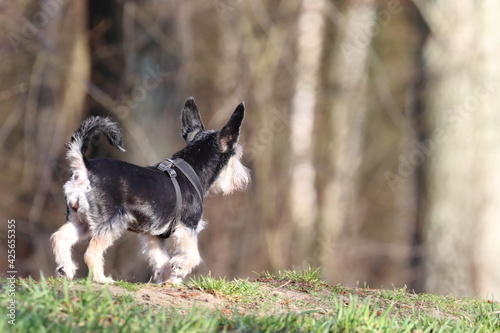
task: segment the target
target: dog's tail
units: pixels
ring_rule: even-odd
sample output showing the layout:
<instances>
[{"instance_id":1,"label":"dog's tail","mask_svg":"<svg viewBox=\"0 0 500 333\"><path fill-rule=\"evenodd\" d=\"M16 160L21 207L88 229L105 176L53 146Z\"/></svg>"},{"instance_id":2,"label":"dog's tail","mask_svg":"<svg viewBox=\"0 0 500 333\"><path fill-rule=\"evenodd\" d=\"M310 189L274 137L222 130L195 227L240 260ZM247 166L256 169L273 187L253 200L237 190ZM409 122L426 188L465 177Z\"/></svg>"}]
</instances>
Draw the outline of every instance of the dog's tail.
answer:
<instances>
[{"instance_id":1,"label":"dog's tail","mask_svg":"<svg viewBox=\"0 0 500 333\"><path fill-rule=\"evenodd\" d=\"M67 158L69 161L71 170L75 173L76 170L84 171L88 168L86 166L87 162L84 154L87 149L90 139L100 132L106 137L110 144L121 151L126 151L122 146L122 136L117 124L107 117L94 116L86 119L72 136L71 141L65 144L68 150L67 154Z\"/></svg>"}]
</instances>

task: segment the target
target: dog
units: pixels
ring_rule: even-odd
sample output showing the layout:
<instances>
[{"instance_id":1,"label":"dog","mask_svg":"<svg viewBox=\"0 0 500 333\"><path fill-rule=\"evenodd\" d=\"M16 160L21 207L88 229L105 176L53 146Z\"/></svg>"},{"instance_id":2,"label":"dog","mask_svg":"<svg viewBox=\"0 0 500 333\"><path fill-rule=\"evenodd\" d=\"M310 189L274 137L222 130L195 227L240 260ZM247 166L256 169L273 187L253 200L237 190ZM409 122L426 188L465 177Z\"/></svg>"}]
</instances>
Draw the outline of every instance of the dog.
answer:
<instances>
[{"instance_id":1,"label":"dog","mask_svg":"<svg viewBox=\"0 0 500 333\"><path fill-rule=\"evenodd\" d=\"M239 104L224 127L219 131L205 129L194 99L190 97L186 101L181 114L182 129L181 134L186 146L164 162L153 166L143 167L118 160L104 158L86 159L85 153L90 140L101 132L113 147L123 151L121 133L116 123L105 117L91 117L85 120L67 143L67 156L72 174L63 187L67 206L66 223L52 235L51 240L57 266L56 271L57 276L72 279L77 269L71 254L72 246L81 240L90 239L83 259L91 272L92 280L98 283L114 283L113 279L104 275L104 252L127 230L138 233L143 250L153 270L151 281L161 284L167 282L178 284L202 261L197 242L199 233L207 224L202 218L204 197L211 193L229 194L236 190L244 189L250 181L250 171L241 162L243 149L238 141L245 110L244 103ZM165 242L171 235L173 240L173 256L169 257Z\"/></svg>"}]
</instances>

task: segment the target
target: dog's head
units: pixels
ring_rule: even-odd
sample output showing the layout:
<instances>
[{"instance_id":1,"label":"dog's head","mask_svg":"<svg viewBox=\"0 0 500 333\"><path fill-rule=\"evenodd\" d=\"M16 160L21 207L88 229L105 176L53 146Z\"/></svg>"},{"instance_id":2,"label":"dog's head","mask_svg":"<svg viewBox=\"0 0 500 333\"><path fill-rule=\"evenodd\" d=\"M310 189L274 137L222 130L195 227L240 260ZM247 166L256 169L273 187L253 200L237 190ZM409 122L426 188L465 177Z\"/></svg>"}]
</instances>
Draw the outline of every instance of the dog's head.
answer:
<instances>
[{"instance_id":1,"label":"dog's head","mask_svg":"<svg viewBox=\"0 0 500 333\"><path fill-rule=\"evenodd\" d=\"M243 148L238 142L241 125L244 117L245 107L243 103L240 103L235 110L226 125L219 131L209 130L205 130L200 114L194 100L191 96L187 100L182 111L182 136L187 146L176 155L183 158L195 168L201 172L201 176L208 185L211 192L229 194L236 190L243 189L246 187L250 179L250 172L241 162L243 152Z\"/></svg>"}]
</instances>

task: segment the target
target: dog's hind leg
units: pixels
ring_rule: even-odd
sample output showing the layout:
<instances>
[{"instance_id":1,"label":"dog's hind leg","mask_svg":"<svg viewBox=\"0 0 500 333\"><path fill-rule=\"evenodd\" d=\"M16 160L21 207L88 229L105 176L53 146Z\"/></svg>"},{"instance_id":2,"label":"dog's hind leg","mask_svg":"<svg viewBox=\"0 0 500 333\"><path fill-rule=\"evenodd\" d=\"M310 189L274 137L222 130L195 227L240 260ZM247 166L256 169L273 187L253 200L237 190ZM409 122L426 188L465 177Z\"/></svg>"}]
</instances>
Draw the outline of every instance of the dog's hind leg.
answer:
<instances>
[{"instance_id":1,"label":"dog's hind leg","mask_svg":"<svg viewBox=\"0 0 500 333\"><path fill-rule=\"evenodd\" d=\"M173 234L174 248L175 253L171 260L171 277L168 281L176 284L181 283L184 277L192 271L202 260L198 248L198 242L197 238L198 234L197 230L187 227L180 222L175 229Z\"/></svg>"},{"instance_id":2,"label":"dog's hind leg","mask_svg":"<svg viewBox=\"0 0 500 333\"><path fill-rule=\"evenodd\" d=\"M93 281L100 283L114 283L113 278L105 277L104 272L104 258L103 260L104 253L109 246L111 246L114 241L120 235L114 235L111 233L103 233L101 234L94 234L91 239L88 247L84 255L84 259L91 272Z\"/></svg>"},{"instance_id":3,"label":"dog's hind leg","mask_svg":"<svg viewBox=\"0 0 500 333\"><path fill-rule=\"evenodd\" d=\"M56 231L51 237L52 246L55 258L57 264L56 273L58 277L66 277L70 279L74 277L77 267L77 266L72 259L71 251L74 244L80 240L88 236L88 232L86 226L80 223L69 221Z\"/></svg>"},{"instance_id":4,"label":"dog's hind leg","mask_svg":"<svg viewBox=\"0 0 500 333\"><path fill-rule=\"evenodd\" d=\"M170 260L165 244L165 240L156 236L139 234L139 237L142 247L143 252L147 257L149 264L153 269L152 282L160 284L167 281L170 277L171 273Z\"/></svg>"}]
</instances>

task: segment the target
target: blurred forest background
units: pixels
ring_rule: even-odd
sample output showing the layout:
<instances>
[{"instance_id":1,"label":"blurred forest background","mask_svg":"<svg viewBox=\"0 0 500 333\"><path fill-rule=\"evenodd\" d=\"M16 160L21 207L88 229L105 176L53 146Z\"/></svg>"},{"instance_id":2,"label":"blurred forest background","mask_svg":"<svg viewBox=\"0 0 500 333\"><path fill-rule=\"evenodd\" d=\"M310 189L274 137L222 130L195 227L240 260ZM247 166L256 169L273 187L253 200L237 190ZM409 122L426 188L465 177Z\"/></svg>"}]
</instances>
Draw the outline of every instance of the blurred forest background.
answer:
<instances>
[{"instance_id":1,"label":"blurred forest background","mask_svg":"<svg viewBox=\"0 0 500 333\"><path fill-rule=\"evenodd\" d=\"M227 197L212 197L205 200L205 217L210 223L200 236L200 248L204 263L196 273L233 277L255 277L254 272L289 268L322 267L324 278L334 283L375 287L407 286L411 289L464 296L500 296L500 2L496 0L254 0L167 1L161 0L43 0L0 2L0 149L1 273L6 272L6 221L15 218L17 236L16 263L19 276L53 275L55 265L48 238L64 222L65 210L62 185L69 178L64 145L83 119L92 114L109 115L118 121L123 131L126 153L115 152L105 140L95 140L89 156L111 157L142 165L153 165L184 146L180 136L180 111L186 98L194 95L207 128L220 129L240 101L246 101L247 112L241 139L245 149L244 162L252 171L252 182L246 191ZM131 281L147 281L149 272L135 236L127 232L106 254L106 274ZM88 274L82 260L84 244L76 246L75 257L80 263L79 277Z\"/></svg>"}]
</instances>

